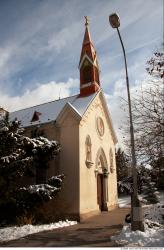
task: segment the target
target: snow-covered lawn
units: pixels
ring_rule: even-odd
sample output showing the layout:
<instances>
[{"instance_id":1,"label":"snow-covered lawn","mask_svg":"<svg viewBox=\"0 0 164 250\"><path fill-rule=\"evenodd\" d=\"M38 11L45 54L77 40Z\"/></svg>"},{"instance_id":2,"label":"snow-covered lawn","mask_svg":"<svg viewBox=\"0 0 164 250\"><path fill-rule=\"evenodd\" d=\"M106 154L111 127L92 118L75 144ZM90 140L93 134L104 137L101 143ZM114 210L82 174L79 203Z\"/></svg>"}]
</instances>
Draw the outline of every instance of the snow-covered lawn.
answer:
<instances>
[{"instance_id":1,"label":"snow-covered lawn","mask_svg":"<svg viewBox=\"0 0 164 250\"><path fill-rule=\"evenodd\" d=\"M130 224L125 224L120 234L112 237L112 240L114 240L121 245L131 247L139 246L142 247L164 247L164 227L163 223L164 213L164 192L160 192L160 203L159 203L155 205L148 205L144 206L144 213L145 223L144 221L145 227L145 232L137 231L131 231ZM130 205L130 196L127 196L119 198L119 207L129 207Z\"/></svg>"},{"instance_id":2,"label":"snow-covered lawn","mask_svg":"<svg viewBox=\"0 0 164 250\"><path fill-rule=\"evenodd\" d=\"M36 226L30 225L26 225L18 227L19 226L11 227L1 228L0 231L0 240L1 242L8 241L21 238L27 236L27 235L37 233L43 231L53 230L53 229L65 227L77 224L77 222L75 221L71 221L65 220L67 221L60 221L56 223L47 224L43 225L34 225Z\"/></svg>"}]
</instances>

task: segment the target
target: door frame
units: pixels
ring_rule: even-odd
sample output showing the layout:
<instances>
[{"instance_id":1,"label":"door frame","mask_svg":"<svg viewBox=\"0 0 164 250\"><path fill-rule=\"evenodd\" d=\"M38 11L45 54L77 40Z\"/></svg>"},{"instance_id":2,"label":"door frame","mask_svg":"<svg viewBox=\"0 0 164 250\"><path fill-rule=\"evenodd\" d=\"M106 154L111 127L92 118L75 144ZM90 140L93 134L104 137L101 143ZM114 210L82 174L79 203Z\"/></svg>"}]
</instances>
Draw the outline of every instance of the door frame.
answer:
<instances>
[{"instance_id":1,"label":"door frame","mask_svg":"<svg viewBox=\"0 0 164 250\"><path fill-rule=\"evenodd\" d=\"M108 166L107 161L103 148L99 148L98 153L97 151L96 162L96 167L95 172L96 176L97 188L97 202L99 206L100 210L101 211L108 211L107 201L108 199L108 174L106 173L110 173L108 171Z\"/></svg>"}]
</instances>

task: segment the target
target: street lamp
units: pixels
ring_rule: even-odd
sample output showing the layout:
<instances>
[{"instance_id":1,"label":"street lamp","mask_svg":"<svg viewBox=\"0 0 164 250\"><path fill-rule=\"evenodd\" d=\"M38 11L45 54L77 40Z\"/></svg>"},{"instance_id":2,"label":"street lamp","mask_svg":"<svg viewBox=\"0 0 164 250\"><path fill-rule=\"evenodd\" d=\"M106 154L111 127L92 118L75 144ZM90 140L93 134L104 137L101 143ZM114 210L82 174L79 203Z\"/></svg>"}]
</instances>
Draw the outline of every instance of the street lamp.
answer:
<instances>
[{"instance_id":1,"label":"street lamp","mask_svg":"<svg viewBox=\"0 0 164 250\"><path fill-rule=\"evenodd\" d=\"M119 29L120 25L120 21L119 16L115 13L114 13L109 16L109 21L112 27L113 28L117 29L118 34L121 44L123 52L124 58L125 67L126 77L127 92L128 98L129 115L130 119L130 127L131 145L132 165L133 185L133 191L131 197L131 228L133 231L137 230L144 231L144 226L142 217L142 213L141 206L140 202L138 198L138 194L137 175L136 163L135 148L134 133L133 124L132 113L131 102L129 85L129 81L128 74L126 57L125 50L122 39L120 33Z\"/></svg>"}]
</instances>

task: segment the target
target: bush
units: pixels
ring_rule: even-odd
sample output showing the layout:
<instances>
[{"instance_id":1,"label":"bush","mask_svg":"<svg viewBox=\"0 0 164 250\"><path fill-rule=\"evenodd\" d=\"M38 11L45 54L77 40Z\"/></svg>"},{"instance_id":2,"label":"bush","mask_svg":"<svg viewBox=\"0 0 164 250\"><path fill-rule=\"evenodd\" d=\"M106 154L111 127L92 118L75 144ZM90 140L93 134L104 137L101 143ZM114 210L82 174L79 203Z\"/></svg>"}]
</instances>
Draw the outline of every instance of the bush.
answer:
<instances>
[{"instance_id":1,"label":"bush","mask_svg":"<svg viewBox=\"0 0 164 250\"><path fill-rule=\"evenodd\" d=\"M18 212L17 207L16 200L12 198L8 200L2 200L0 203L0 219L1 225L7 224L10 223L15 223L15 219L17 215Z\"/></svg>"}]
</instances>

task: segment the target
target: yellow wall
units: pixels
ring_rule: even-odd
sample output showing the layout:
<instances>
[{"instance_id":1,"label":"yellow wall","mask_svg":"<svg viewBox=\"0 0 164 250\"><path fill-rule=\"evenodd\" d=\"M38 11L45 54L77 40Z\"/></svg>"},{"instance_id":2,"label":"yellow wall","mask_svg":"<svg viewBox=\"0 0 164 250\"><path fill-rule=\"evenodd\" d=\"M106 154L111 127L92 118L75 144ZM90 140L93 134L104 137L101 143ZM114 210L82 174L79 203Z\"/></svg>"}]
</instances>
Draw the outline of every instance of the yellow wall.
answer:
<instances>
[{"instance_id":1,"label":"yellow wall","mask_svg":"<svg viewBox=\"0 0 164 250\"><path fill-rule=\"evenodd\" d=\"M61 173L64 173L66 177L64 181L64 187L61 193L61 199L63 199L65 213L70 214L79 214L79 123L71 112L66 112L66 116L65 116L63 121L60 125L60 143L62 147L62 149L60 155L60 169Z\"/></svg>"},{"instance_id":2,"label":"yellow wall","mask_svg":"<svg viewBox=\"0 0 164 250\"><path fill-rule=\"evenodd\" d=\"M114 173L109 173L108 180L108 205L109 209L117 204L117 180L116 176L115 153L115 148L114 144L108 123L107 116L101 100L98 94L85 114L80 124L80 142L79 140L80 146L80 213L84 214L93 211L99 210L99 207L97 203L97 180L95 172L96 164L96 156L98 151L101 146L105 153L107 160L108 168L110 164L109 157L109 152L111 147L113 151L114 165L115 170ZM85 142L87 135L90 135L92 143L92 157L93 165L89 170L85 163L86 157ZM97 132L96 123L96 117L99 116L103 119L105 130L104 134L101 138Z\"/></svg>"}]
</instances>

